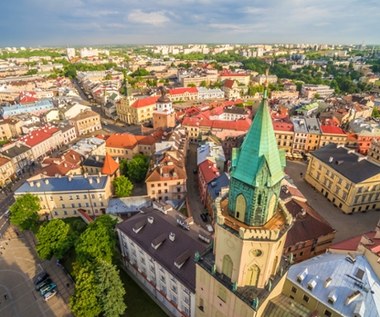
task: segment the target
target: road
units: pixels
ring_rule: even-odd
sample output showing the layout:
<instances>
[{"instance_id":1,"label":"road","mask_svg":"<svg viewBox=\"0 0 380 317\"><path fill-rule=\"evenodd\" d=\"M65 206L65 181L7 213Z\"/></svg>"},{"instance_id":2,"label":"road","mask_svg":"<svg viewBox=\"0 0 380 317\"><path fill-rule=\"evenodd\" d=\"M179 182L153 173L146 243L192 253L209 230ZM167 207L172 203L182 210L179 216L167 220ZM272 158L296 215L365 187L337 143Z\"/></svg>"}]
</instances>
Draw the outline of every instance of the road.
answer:
<instances>
[{"instance_id":1,"label":"road","mask_svg":"<svg viewBox=\"0 0 380 317\"><path fill-rule=\"evenodd\" d=\"M197 169L197 144L189 144L189 148L187 156L186 164L187 180L187 193L188 203L195 223L201 226L206 230L206 223L201 219L200 214L206 211L206 209L200 200L200 197L198 185L198 174L194 174L192 170Z\"/></svg>"},{"instance_id":2,"label":"road","mask_svg":"<svg viewBox=\"0 0 380 317\"><path fill-rule=\"evenodd\" d=\"M285 170L288 175L293 179L294 183L307 199L310 206L314 208L318 213L328 221L337 232L334 242L338 242L346 239L375 229L375 227L380 217L380 212L372 211L365 213L357 213L349 215L343 213L330 202L321 194L314 189L300 177L300 173L305 174L307 165L303 162L293 161L288 161L287 166Z\"/></svg>"},{"instance_id":3,"label":"road","mask_svg":"<svg viewBox=\"0 0 380 317\"><path fill-rule=\"evenodd\" d=\"M141 125L127 125L121 122L117 122L105 116L103 111L101 105L89 99L85 91L81 87L77 80L73 79L73 83L75 87L83 101L87 102L90 107L91 105L92 111L98 113L101 117L102 125L104 130L110 133L123 133L127 132L132 134L139 135L141 134Z\"/></svg>"}]
</instances>

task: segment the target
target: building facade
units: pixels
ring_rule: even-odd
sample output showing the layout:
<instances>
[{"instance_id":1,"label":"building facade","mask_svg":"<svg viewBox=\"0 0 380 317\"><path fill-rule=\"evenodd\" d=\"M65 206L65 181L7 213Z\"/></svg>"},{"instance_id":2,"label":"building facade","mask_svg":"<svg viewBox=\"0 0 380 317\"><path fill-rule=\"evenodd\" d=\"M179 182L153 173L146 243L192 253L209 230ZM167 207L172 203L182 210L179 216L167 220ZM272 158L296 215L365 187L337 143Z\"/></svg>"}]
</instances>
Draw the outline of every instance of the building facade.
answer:
<instances>
[{"instance_id":1,"label":"building facade","mask_svg":"<svg viewBox=\"0 0 380 317\"><path fill-rule=\"evenodd\" d=\"M169 316L176 317L196 317L195 296L195 266L194 259L195 255L205 250L211 240L207 234L203 234L204 240L199 240L200 230L196 225L189 226L189 230L185 230L177 224L177 219L181 219L179 213L173 210L162 212L152 208L143 208L144 212L130 218L117 226L121 250L124 264L127 269L143 289L156 299L156 300Z\"/></svg>"},{"instance_id":2,"label":"building facade","mask_svg":"<svg viewBox=\"0 0 380 317\"><path fill-rule=\"evenodd\" d=\"M111 190L111 184L110 177L105 175L90 176L86 174L84 175L44 178L40 179L29 179L20 187L14 193L15 199L27 193L35 195L39 198L41 207L39 214L41 218L45 217L46 219L73 217L79 216L79 211L83 211L92 216L99 216L104 213L107 206L109 197L112 195Z\"/></svg>"},{"instance_id":3,"label":"building facade","mask_svg":"<svg viewBox=\"0 0 380 317\"><path fill-rule=\"evenodd\" d=\"M365 212L369 210L376 210L380 208L380 166L367 160L365 157L347 148L332 143L313 152L312 151L306 172L305 179L311 186L320 192L337 207L345 213L349 214L357 212Z\"/></svg>"},{"instance_id":4,"label":"building facade","mask_svg":"<svg viewBox=\"0 0 380 317\"><path fill-rule=\"evenodd\" d=\"M101 124L100 115L97 113L93 111L87 111L83 112L68 121L75 127L78 136L84 135L101 129L102 128Z\"/></svg>"}]
</instances>

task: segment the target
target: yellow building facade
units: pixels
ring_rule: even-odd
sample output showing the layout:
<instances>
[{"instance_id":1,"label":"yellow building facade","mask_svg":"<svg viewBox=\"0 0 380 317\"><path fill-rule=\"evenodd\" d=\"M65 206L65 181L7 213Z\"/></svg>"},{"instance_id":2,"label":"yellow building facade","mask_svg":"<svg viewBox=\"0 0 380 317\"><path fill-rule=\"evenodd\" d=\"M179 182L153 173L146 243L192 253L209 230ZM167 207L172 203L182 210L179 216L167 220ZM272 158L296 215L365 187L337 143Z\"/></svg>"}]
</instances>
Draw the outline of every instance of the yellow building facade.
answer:
<instances>
[{"instance_id":1,"label":"yellow building facade","mask_svg":"<svg viewBox=\"0 0 380 317\"><path fill-rule=\"evenodd\" d=\"M112 195L111 188L111 181L109 176L105 175L99 175L95 176L86 174L84 175L44 178L40 179L36 178L27 180L21 187L17 189L14 195L15 199L27 193L35 195L39 198L41 207L39 214L41 218L45 217L49 219L58 218L74 217L79 216L79 210L85 211L89 216L99 216L104 213L107 206L109 197Z\"/></svg>"},{"instance_id":2,"label":"yellow building facade","mask_svg":"<svg viewBox=\"0 0 380 317\"><path fill-rule=\"evenodd\" d=\"M349 214L357 212L363 212L380 209L380 166L369 161L363 156L347 148L334 144L330 144L318 150L312 152L306 173L305 180L314 188L320 192L337 207L345 213Z\"/></svg>"}]
</instances>

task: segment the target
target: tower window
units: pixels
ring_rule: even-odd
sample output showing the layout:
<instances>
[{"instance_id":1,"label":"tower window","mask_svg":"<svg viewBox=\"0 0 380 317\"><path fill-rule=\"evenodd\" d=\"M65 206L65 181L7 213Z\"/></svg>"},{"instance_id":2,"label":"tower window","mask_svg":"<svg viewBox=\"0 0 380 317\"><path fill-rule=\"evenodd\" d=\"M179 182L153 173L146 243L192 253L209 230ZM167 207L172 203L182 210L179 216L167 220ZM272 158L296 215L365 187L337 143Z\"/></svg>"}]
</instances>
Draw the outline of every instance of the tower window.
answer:
<instances>
[{"instance_id":1,"label":"tower window","mask_svg":"<svg viewBox=\"0 0 380 317\"><path fill-rule=\"evenodd\" d=\"M258 204L260 205L262 200L262 196L260 193L258 196Z\"/></svg>"}]
</instances>

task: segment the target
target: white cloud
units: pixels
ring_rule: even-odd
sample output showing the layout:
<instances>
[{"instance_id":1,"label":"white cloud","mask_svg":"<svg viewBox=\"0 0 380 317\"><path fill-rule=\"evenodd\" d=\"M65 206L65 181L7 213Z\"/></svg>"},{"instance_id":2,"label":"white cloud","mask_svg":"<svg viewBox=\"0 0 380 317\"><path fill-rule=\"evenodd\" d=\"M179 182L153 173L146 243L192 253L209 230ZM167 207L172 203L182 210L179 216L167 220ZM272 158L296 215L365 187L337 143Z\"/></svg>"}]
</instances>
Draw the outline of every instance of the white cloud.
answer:
<instances>
[{"instance_id":1,"label":"white cloud","mask_svg":"<svg viewBox=\"0 0 380 317\"><path fill-rule=\"evenodd\" d=\"M162 25L170 21L170 20L167 16L165 11L147 12L137 9L128 14L128 21L131 22L136 23L149 24L157 26Z\"/></svg>"}]
</instances>

